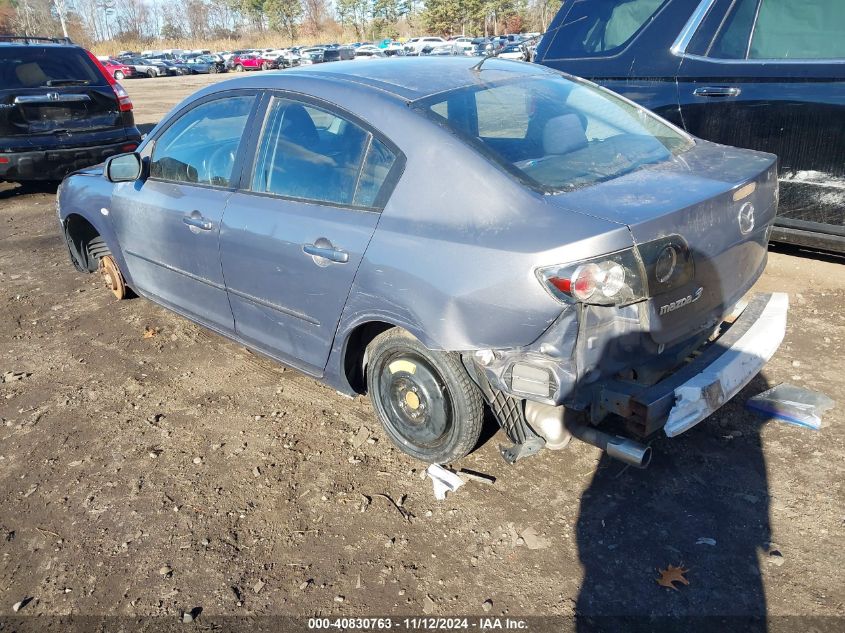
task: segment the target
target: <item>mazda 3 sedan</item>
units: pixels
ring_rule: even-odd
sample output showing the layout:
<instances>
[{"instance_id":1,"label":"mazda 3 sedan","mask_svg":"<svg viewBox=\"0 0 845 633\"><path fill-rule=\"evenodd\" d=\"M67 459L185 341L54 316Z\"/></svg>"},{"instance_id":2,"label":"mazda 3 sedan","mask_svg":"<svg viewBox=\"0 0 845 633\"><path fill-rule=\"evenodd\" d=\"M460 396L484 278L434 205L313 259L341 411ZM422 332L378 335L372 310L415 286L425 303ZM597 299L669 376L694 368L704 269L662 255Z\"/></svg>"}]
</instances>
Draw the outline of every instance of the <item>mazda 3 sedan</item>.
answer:
<instances>
[{"instance_id":1,"label":"mazda 3 sedan","mask_svg":"<svg viewBox=\"0 0 845 633\"><path fill-rule=\"evenodd\" d=\"M510 463L546 447L559 450L575 436L639 467L647 464L651 450L642 441L661 431L672 437L696 425L740 390L775 352L785 332L786 294L746 295L763 270L778 196L775 156L701 141L604 88L541 66L503 60L456 57L342 62L239 78L207 87L180 103L148 136L137 150L67 177L58 193L58 215L73 264L82 272L100 272L118 299L131 290L198 323L351 395L368 393L389 438L405 452L429 463L447 463L468 454L479 439L485 408L489 408L512 442L501 453Z\"/></svg>"}]
</instances>

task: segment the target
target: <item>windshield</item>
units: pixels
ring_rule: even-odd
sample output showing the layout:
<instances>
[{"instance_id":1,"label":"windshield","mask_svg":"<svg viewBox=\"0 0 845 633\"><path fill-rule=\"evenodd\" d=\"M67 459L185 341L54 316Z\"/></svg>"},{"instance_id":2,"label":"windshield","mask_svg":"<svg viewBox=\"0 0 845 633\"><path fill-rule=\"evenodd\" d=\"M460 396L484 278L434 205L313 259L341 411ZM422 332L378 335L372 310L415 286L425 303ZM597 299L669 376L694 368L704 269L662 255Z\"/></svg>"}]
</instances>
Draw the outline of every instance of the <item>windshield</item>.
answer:
<instances>
[{"instance_id":1,"label":"windshield","mask_svg":"<svg viewBox=\"0 0 845 633\"><path fill-rule=\"evenodd\" d=\"M643 109L599 88L563 77L546 75L471 86L443 93L414 104L532 187L548 192L565 191L618 177L641 166L665 161L692 146L692 139Z\"/></svg>"}]
</instances>

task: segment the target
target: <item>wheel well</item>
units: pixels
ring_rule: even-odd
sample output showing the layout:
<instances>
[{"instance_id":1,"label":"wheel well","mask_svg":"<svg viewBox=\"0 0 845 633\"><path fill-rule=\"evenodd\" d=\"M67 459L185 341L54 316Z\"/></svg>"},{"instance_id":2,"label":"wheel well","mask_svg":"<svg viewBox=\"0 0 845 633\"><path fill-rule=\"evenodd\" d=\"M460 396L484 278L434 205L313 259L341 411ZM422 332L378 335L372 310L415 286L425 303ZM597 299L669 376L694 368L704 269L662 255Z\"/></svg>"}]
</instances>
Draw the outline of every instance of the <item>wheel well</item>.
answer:
<instances>
[{"instance_id":1,"label":"wheel well","mask_svg":"<svg viewBox=\"0 0 845 633\"><path fill-rule=\"evenodd\" d=\"M104 241L94 226L82 216L75 214L70 214L64 222L66 240L72 262L79 271L92 273L97 271L99 260L110 252Z\"/></svg>"},{"instance_id":2,"label":"wheel well","mask_svg":"<svg viewBox=\"0 0 845 633\"><path fill-rule=\"evenodd\" d=\"M367 392L366 379L363 364L367 346L379 335L395 326L385 322L373 321L362 324L356 327L347 339L344 361L344 371L349 384L356 393L363 394Z\"/></svg>"}]
</instances>

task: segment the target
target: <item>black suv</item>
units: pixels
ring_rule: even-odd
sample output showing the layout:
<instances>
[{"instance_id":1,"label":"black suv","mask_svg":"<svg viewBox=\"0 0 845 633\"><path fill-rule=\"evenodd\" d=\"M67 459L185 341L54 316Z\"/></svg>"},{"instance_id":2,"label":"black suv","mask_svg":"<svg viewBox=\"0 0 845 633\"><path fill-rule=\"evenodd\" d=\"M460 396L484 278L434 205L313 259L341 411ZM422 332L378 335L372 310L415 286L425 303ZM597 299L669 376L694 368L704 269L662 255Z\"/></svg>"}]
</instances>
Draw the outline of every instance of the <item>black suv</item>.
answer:
<instances>
[{"instance_id":1,"label":"black suv","mask_svg":"<svg viewBox=\"0 0 845 633\"><path fill-rule=\"evenodd\" d=\"M92 54L66 39L0 36L0 181L59 180L72 171L99 163L109 156L134 150L142 138L134 122L131 102L125 90L102 66Z\"/></svg>"},{"instance_id":2,"label":"black suv","mask_svg":"<svg viewBox=\"0 0 845 633\"><path fill-rule=\"evenodd\" d=\"M597 82L644 105L697 136L715 142L775 153L779 156L780 207L772 236L773 240L845 252L845 0L583 0L565 0L538 48L535 61Z\"/></svg>"}]
</instances>

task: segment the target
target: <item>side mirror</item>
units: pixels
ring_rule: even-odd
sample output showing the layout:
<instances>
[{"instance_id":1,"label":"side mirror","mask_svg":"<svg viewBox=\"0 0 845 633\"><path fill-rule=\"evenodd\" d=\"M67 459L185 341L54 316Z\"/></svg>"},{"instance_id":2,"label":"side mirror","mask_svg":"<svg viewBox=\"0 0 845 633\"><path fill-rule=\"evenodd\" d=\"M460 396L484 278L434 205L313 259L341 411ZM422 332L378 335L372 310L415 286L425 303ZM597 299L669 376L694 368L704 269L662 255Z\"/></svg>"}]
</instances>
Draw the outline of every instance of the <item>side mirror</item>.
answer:
<instances>
[{"instance_id":1,"label":"side mirror","mask_svg":"<svg viewBox=\"0 0 845 633\"><path fill-rule=\"evenodd\" d=\"M129 182L138 180L141 176L142 170L142 164L140 156L136 153L128 153L110 157L105 164L105 175L108 180L113 183L122 182Z\"/></svg>"}]
</instances>

